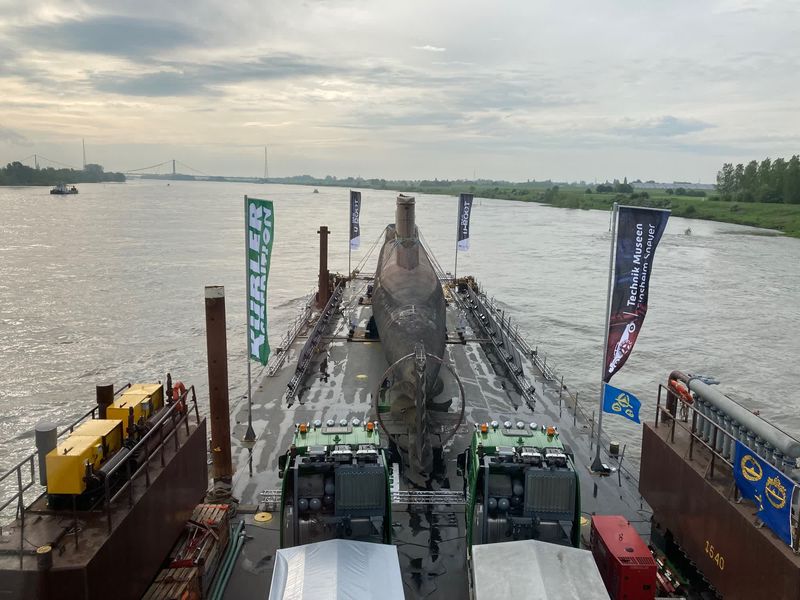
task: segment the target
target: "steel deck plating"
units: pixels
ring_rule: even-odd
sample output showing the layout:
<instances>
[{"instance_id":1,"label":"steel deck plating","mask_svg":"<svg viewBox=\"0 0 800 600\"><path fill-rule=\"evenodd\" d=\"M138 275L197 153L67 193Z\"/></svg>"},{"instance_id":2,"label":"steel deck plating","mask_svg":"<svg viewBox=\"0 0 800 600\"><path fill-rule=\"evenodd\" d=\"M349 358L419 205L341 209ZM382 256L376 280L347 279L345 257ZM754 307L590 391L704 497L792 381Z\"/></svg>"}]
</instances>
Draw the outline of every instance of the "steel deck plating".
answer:
<instances>
[{"instance_id":1,"label":"steel deck plating","mask_svg":"<svg viewBox=\"0 0 800 600\"><path fill-rule=\"evenodd\" d=\"M592 475L589 469L593 456L590 441L591 424L559 398L559 382L553 380L550 368L535 365L529 349L516 344L513 352L505 351L513 334L499 344L488 337L485 321L469 309L465 295L446 287L448 341L443 359L454 368L465 390L465 419L437 459L441 472L422 489L411 484L393 467L393 529L407 598L468 598L463 480L456 472L456 456L469 446L475 423L510 420L557 426L562 440L572 447L580 482L583 514L620 514L629 520L646 541L649 537L651 511L639 494L635 477L625 470L607 476ZM241 443L247 428L247 403L242 401L234 410L233 456L237 472L232 485L249 537L238 560L225 597L229 599L251 598L254 590L268 590L279 539L280 520L276 513L270 522L254 522L252 514L260 509L277 510L279 502L278 459L292 443L296 423L346 419L375 420L373 397L388 366L378 340L365 339L364 332L372 312L368 301L362 304L370 278L364 275L348 282L339 307L324 333L322 351L314 356L292 407L286 404L287 383L293 378L299 354L314 326L315 314L300 327L290 346L282 350L281 366L260 381L253 395L253 424L258 439L252 444ZM454 399L443 428L457 419L459 389L451 375L442 369L444 390L437 399ZM509 356L520 362L521 373L508 374ZM520 392L515 381L529 381L536 390ZM613 468L617 459L604 454L604 461ZM351 323L357 326L351 342L347 336ZM327 359L326 373L319 370L323 359ZM588 541L588 526L581 533Z\"/></svg>"}]
</instances>

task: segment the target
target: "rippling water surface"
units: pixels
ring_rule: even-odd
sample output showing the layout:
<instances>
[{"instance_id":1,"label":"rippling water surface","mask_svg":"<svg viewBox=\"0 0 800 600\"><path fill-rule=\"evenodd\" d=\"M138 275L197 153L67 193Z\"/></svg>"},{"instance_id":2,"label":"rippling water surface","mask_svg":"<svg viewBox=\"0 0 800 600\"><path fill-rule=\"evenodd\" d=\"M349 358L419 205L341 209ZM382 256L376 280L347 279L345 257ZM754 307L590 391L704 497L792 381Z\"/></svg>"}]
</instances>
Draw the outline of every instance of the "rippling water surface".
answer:
<instances>
[{"instance_id":1,"label":"rippling water surface","mask_svg":"<svg viewBox=\"0 0 800 600\"><path fill-rule=\"evenodd\" d=\"M91 408L96 383L158 379L167 371L197 386L203 398L207 389L203 287L217 283L226 286L230 381L234 399L246 391L244 307L243 194L271 198L276 206L276 236L269 283L270 339L275 346L318 276L318 225L331 228L329 262L332 269L347 272L347 189L321 188L317 195L308 187L194 182L131 181L125 184L82 184L79 196L52 197L46 188L0 188L0 471L9 468L31 448L34 422L46 418L63 424ZM613 382L640 396L647 419L654 415L657 386L673 368L716 376L725 390L794 434L800 433L797 359L800 354L800 240L760 235L761 231L739 226L674 218L670 221L656 256L648 316L633 354ZM471 251L459 255L458 274L473 274L517 322L531 344L541 349L585 402L595 404L599 390L610 235L607 212L558 209L538 204L475 199ZM456 198L417 195L418 224L444 269L453 270ZM364 190L362 213L362 249L352 255L355 266L393 215L395 192ZM641 434L637 425L610 416L603 423L636 454Z\"/></svg>"}]
</instances>

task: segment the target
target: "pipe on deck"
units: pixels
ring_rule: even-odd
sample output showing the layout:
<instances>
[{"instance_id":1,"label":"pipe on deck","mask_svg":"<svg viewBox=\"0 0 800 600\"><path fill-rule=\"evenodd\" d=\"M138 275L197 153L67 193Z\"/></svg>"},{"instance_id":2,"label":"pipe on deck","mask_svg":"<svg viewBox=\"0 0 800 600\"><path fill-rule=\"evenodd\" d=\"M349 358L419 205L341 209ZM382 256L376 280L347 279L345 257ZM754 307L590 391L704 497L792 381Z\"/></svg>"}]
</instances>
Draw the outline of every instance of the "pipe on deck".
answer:
<instances>
[{"instance_id":1,"label":"pipe on deck","mask_svg":"<svg viewBox=\"0 0 800 600\"><path fill-rule=\"evenodd\" d=\"M690 377L679 371L674 371L669 378L676 378L686 383L689 389L697 395L699 399L708 403L712 408L729 417L737 424L744 428L753 435L755 441L759 438L784 455L794 458L800 457L800 442L754 414L749 410L698 378Z\"/></svg>"}]
</instances>

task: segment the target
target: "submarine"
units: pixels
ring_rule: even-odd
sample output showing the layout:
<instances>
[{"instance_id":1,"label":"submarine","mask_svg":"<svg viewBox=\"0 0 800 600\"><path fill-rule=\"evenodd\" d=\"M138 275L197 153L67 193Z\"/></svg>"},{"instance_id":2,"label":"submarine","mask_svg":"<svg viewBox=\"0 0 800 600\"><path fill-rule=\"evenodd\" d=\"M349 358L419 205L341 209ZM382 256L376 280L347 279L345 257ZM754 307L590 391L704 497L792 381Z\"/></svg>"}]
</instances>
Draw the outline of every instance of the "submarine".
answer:
<instances>
[{"instance_id":1,"label":"submarine","mask_svg":"<svg viewBox=\"0 0 800 600\"><path fill-rule=\"evenodd\" d=\"M390 408L391 419L406 426L408 434L394 440L415 470L422 474L431 472L433 465L433 452L428 431L429 419L427 414L430 402L441 392L443 386L439 374L443 362L446 340L446 304L441 284L428 254L421 242L415 222L415 197L400 194L397 199L395 224L387 225L384 242L379 255L372 298L373 314L385 356L389 366L382 381L382 392Z\"/></svg>"}]
</instances>

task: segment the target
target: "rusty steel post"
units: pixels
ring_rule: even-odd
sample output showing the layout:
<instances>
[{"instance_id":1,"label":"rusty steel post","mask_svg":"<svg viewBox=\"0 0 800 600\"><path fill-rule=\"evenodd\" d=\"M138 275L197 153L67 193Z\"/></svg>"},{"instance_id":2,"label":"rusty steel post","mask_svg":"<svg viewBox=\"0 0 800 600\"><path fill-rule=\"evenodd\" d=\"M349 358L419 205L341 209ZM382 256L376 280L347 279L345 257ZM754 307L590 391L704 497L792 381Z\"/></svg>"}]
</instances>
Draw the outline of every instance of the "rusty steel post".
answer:
<instances>
[{"instance_id":1,"label":"rusty steel post","mask_svg":"<svg viewBox=\"0 0 800 600\"><path fill-rule=\"evenodd\" d=\"M211 430L212 475L214 482L230 483L233 475L231 456L228 374L224 286L206 286L205 291L206 334L207 340L209 395Z\"/></svg>"},{"instance_id":2,"label":"rusty steel post","mask_svg":"<svg viewBox=\"0 0 800 600\"><path fill-rule=\"evenodd\" d=\"M321 309L325 307L330 297L329 274L327 261L328 253L328 240L329 230L327 226L321 226L317 233L320 235L320 246L319 250L320 256L319 281L317 299L317 307Z\"/></svg>"},{"instance_id":3,"label":"rusty steel post","mask_svg":"<svg viewBox=\"0 0 800 600\"><path fill-rule=\"evenodd\" d=\"M113 403L114 399L114 388L113 384L102 384L100 385L96 385L96 397L98 408L98 418L105 419L107 407Z\"/></svg>"}]
</instances>

